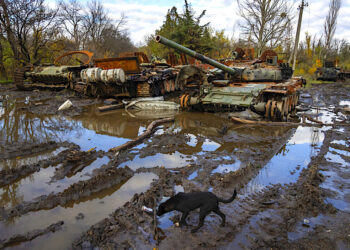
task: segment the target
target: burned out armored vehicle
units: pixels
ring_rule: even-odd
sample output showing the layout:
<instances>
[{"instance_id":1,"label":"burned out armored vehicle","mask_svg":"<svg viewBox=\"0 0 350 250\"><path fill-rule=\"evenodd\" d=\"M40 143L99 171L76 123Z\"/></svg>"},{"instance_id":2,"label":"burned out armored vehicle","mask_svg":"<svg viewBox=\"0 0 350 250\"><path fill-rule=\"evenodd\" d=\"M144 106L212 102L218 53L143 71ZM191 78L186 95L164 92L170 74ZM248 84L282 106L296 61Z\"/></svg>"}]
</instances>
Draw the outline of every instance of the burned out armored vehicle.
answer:
<instances>
[{"instance_id":1,"label":"burned out armored vehicle","mask_svg":"<svg viewBox=\"0 0 350 250\"><path fill-rule=\"evenodd\" d=\"M206 71L206 76L202 75L199 69L189 68L190 73L186 73L186 67L182 68L177 77L176 83L184 88L185 93L181 96L180 101L181 106L204 111L243 111L248 110L254 113L273 120L286 120L289 113L295 110L298 100L299 94L299 90L306 81L300 77L292 77L293 72L289 64L277 63L277 56L266 56L265 61L261 60L253 60L247 63L241 65L227 66L160 36L156 36L156 41L186 54L214 67L216 69ZM191 81L193 78L201 79L199 82ZM190 87L186 94L186 86Z\"/></svg>"},{"instance_id":2,"label":"burned out armored vehicle","mask_svg":"<svg viewBox=\"0 0 350 250\"><path fill-rule=\"evenodd\" d=\"M348 72L338 67L336 67L336 65L334 61L325 61L323 67L317 68L316 72L315 70L315 75L317 80L326 81L336 81L340 80L343 81L347 78L350 78L350 72Z\"/></svg>"},{"instance_id":3,"label":"burned out armored vehicle","mask_svg":"<svg viewBox=\"0 0 350 250\"><path fill-rule=\"evenodd\" d=\"M64 54L55 60L54 64L46 64L38 66L28 66L23 68L19 68L15 71L14 78L16 84L19 89L29 90L41 88L42 89L54 89L58 90L67 88L86 95L96 97L118 97L159 96L176 90L175 81L177 71L169 65L165 63L153 64L149 62L147 57L144 53L136 52L125 53L119 57L92 60L93 54L88 51L73 51ZM78 59L79 65L72 64L72 60L65 64L60 63L61 58L69 57L69 56L80 54L88 57L83 60Z\"/></svg>"}]
</instances>

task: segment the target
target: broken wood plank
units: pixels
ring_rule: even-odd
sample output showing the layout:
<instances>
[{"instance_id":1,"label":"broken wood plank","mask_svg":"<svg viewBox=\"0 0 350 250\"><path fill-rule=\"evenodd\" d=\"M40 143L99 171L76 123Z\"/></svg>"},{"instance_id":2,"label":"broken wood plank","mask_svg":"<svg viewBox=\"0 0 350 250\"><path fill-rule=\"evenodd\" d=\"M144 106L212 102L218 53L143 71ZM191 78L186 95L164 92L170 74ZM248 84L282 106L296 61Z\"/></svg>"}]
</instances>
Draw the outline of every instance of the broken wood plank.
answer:
<instances>
[{"instance_id":1,"label":"broken wood plank","mask_svg":"<svg viewBox=\"0 0 350 250\"><path fill-rule=\"evenodd\" d=\"M125 143L124 144L110 149L109 151L116 152L130 148L134 146L142 141L153 133L155 128L160 125L164 123L173 122L174 120L174 118L166 118L162 119L156 120L150 123L147 128L146 131L139 136L132 140Z\"/></svg>"},{"instance_id":2,"label":"broken wood plank","mask_svg":"<svg viewBox=\"0 0 350 250\"><path fill-rule=\"evenodd\" d=\"M117 109L122 109L124 106L124 104L122 103L118 104L108 105L100 107L97 108L99 112L104 112Z\"/></svg>"},{"instance_id":3,"label":"broken wood plank","mask_svg":"<svg viewBox=\"0 0 350 250\"><path fill-rule=\"evenodd\" d=\"M267 125L286 126L315 126L319 127L327 124L318 124L304 123L286 122L282 122L256 121L249 120L231 116L230 119L235 122L237 123L255 125ZM332 124L328 125L331 126Z\"/></svg>"}]
</instances>

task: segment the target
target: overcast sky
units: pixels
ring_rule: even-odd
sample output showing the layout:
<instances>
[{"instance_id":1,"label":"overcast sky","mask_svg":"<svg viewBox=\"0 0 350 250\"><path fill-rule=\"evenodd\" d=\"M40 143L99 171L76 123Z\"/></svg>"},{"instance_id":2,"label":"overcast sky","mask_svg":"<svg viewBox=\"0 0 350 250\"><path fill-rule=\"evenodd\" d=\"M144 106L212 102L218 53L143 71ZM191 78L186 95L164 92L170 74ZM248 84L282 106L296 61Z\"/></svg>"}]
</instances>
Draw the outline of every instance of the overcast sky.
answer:
<instances>
[{"instance_id":1,"label":"overcast sky","mask_svg":"<svg viewBox=\"0 0 350 250\"><path fill-rule=\"evenodd\" d=\"M123 12L127 18L127 27L132 40L135 44L142 43L146 35L153 34L155 30L161 26L164 21L167 11L173 6L177 7L181 14L185 0L103 0L102 2L112 18L117 19ZM239 25L240 19L237 13L237 5L236 0L188 0L198 16L203 10L207 10L205 17L203 19L203 23L209 22L214 29L220 30L224 29L226 34L229 36L239 37ZM312 34L317 34L319 37L323 32L323 24L328 11L329 0L311 0L307 1L309 5L304 10L301 35L301 39L305 39L305 32ZM349 40L347 36L350 31L350 0L342 0L342 6L339 13L337 29L335 35L336 38ZM298 13L297 8L301 1L296 1L290 0L294 5L294 9L296 17L294 21L296 27ZM81 0L82 3L86 3L88 0Z\"/></svg>"}]
</instances>

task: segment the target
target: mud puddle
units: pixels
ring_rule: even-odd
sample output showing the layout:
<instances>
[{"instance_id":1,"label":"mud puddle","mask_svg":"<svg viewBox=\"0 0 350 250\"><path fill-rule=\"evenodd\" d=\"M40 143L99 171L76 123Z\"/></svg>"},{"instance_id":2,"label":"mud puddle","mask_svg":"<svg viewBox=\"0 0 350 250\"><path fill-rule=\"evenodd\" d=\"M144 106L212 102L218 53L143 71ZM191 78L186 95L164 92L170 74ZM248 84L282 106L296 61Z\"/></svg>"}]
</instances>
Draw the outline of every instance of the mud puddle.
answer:
<instances>
[{"instance_id":1,"label":"mud puddle","mask_svg":"<svg viewBox=\"0 0 350 250\"><path fill-rule=\"evenodd\" d=\"M35 163L41 160L49 159L52 155L56 155L66 149L67 148L62 147L58 147L60 148L45 151L40 153L32 154L29 156L25 156L23 157L19 156L15 158L6 159L0 160L0 170L8 168L15 168L22 165L27 165Z\"/></svg>"},{"instance_id":2,"label":"mud puddle","mask_svg":"<svg viewBox=\"0 0 350 250\"><path fill-rule=\"evenodd\" d=\"M24 243L15 248L28 249L28 248L37 249L69 249L73 240L92 225L103 219L116 209L131 199L134 194L144 192L149 188L150 184L157 176L150 173L137 174L122 185L118 185L102 192L95 196L91 196L89 199L69 205L65 207L60 206L50 210L42 210L37 212L33 212L13 219L12 221L0 222L0 235L4 238L8 238L17 233L21 234L32 230L45 227L58 220L62 220L65 222L63 230L50 234L42 236L30 242Z\"/></svg>"},{"instance_id":3,"label":"mud puddle","mask_svg":"<svg viewBox=\"0 0 350 250\"><path fill-rule=\"evenodd\" d=\"M94 162L87 166L81 171L71 176L67 176L63 179L55 181L51 181L50 179L54 174L58 166L54 166L46 168L43 168L33 174L19 180L12 184L7 185L1 188L0 189L0 196L2 197L0 205L6 208L12 207L24 201L30 201L39 196L43 195L47 195L51 193L57 193L62 191L67 188L74 183L83 180L88 180L93 170L98 168L104 164L108 163L110 159L106 156L101 158L97 158Z\"/></svg>"},{"instance_id":4,"label":"mud puddle","mask_svg":"<svg viewBox=\"0 0 350 250\"><path fill-rule=\"evenodd\" d=\"M325 200L336 207L339 211L348 212L349 197L346 171L349 160L348 150L349 140L342 137L342 133L348 134L347 126L333 129L329 126L323 128L262 126L249 127L230 123L220 114L182 112L175 115L175 123L164 125L145 141L114 159L112 155L99 157L75 174L67 174L64 179L52 181L55 171L60 165L44 168L0 189L0 206L12 207L25 201L35 201L38 196L61 192L79 181L85 183L94 176L95 171L107 166L112 169L127 166L136 171L143 167L142 173L136 173L124 183L114 185L89 196L69 202L65 207L57 206L51 209L43 209L0 221L0 235L4 238L47 226L60 220L64 220L63 230L41 236L30 242L19 244L16 248L51 248L56 245L58 249L71 248L74 240L83 236L89 228L102 220L109 221L109 214L114 213L119 206L126 208L114 214L122 216L121 222L141 226L149 233L152 229L147 228L150 218L144 222L130 221L122 215L127 211L137 217L137 212L141 213L139 205L147 205L156 193L165 199L174 193L200 190L211 191L224 198L228 197L235 187L239 192L238 200L231 204L223 206L223 211L227 214L228 224L227 228L219 229L219 220L214 216L209 216L208 220L198 236L188 238L183 242L195 242L194 246L204 246L209 242L200 234L209 235L208 239L221 239L221 233L236 246L249 246L242 234L252 234L249 226L259 224L260 218L273 217L277 210L272 203L265 208L261 202L270 202L277 198L272 195L246 202L251 195L259 196L260 191L264 192L273 184L296 184L312 161L320 152L320 148L326 143L330 143L329 152L325 153L325 162L319 160L321 171L326 178L321 187L327 189L329 193ZM118 110L104 114L95 112L96 105L87 106L84 111L74 116L64 113L54 114L49 101L36 97L17 101L3 101L0 110L0 149L11 148L11 157L4 157L3 167L12 168L42 160L59 153L60 148L33 153L23 156L19 153L21 146L44 143L51 141L60 142L66 141L79 145L81 152L93 149L107 151L140 135L154 118L148 114L139 114ZM164 248L169 248L171 242L177 237L185 237L181 229L175 227L172 220L177 219L178 213L170 213L159 219L159 225L164 231L167 237L162 243ZM342 122L347 116L332 112L339 103L339 99L333 105L310 110L307 114L325 123ZM163 171L167 171L163 186L154 186L150 189L150 183ZM115 227L110 230L124 234L129 243L133 243L133 235L124 229ZM97 245L102 246L105 242L96 229L91 237L102 240ZM198 214L188 216L191 225L198 221ZM39 104L40 100L49 108L50 112L46 114ZM139 200L132 196L146 191L150 192ZM325 138L324 134L330 130L337 134L331 136L331 140ZM298 240L301 236L290 235L291 240ZM52 102L58 105L64 98ZM107 221L107 227L100 232L109 232ZM185 243L181 243L178 248L183 248ZM207 246L218 246L225 243L215 244ZM142 240L135 245L142 245ZM231 213L237 210L238 215ZM109 237L114 237L112 231Z\"/></svg>"},{"instance_id":5,"label":"mud puddle","mask_svg":"<svg viewBox=\"0 0 350 250\"><path fill-rule=\"evenodd\" d=\"M324 135L321 128L299 127L298 128L295 133L273 158L263 167L259 173L245 188L245 192L248 194L260 191L269 185L278 184L285 184L294 182L298 179L301 172L310 162L312 157L317 155L324 139Z\"/></svg>"}]
</instances>

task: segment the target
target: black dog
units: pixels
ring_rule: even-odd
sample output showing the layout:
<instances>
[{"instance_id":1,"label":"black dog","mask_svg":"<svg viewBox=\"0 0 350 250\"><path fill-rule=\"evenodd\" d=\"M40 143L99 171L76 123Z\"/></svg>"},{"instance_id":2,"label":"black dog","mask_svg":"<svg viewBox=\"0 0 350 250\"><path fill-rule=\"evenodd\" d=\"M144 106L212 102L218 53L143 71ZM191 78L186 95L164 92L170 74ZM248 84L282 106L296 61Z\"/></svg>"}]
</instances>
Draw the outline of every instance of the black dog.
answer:
<instances>
[{"instance_id":1,"label":"black dog","mask_svg":"<svg viewBox=\"0 0 350 250\"><path fill-rule=\"evenodd\" d=\"M189 212L195 209L200 208L200 213L199 222L198 226L191 231L192 233L196 232L199 228L203 226L204 220L207 215L212 211L217 214L222 218L221 226L225 226L225 215L220 211L219 206L219 202L225 203L229 203L233 201L237 194L235 189L231 198L226 200L219 198L211 192L203 192L183 193L181 192L170 198L165 202L160 204L157 211L157 215L160 216L168 212L175 210L182 212L182 216L180 221L180 225L187 225L186 220L187 215L188 216Z\"/></svg>"}]
</instances>

